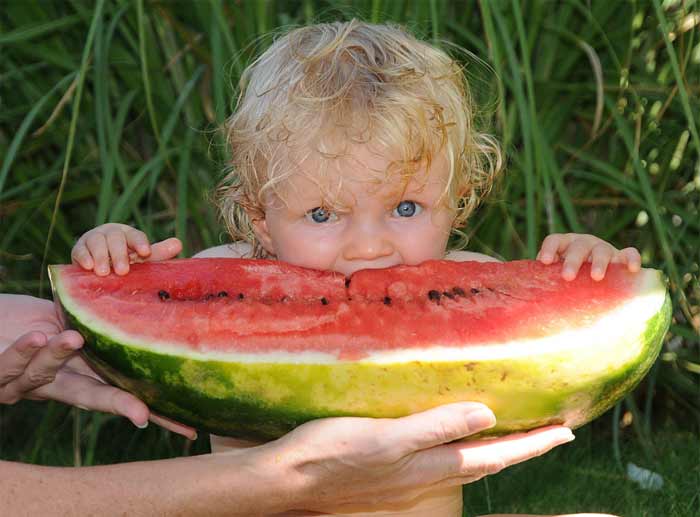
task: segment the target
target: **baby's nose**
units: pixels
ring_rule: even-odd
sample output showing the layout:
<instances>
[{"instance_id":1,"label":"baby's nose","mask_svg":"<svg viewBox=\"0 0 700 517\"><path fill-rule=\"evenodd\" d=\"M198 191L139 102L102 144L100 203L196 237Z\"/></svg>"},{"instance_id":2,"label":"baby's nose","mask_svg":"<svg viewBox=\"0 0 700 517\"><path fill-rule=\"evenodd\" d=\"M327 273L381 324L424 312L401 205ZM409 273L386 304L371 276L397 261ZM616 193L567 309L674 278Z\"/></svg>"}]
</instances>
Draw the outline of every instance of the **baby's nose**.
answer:
<instances>
[{"instance_id":1,"label":"baby's nose","mask_svg":"<svg viewBox=\"0 0 700 517\"><path fill-rule=\"evenodd\" d=\"M394 252L394 246L388 236L378 228L369 228L365 227L359 229L351 234L345 246L343 255L346 260L372 260L392 255Z\"/></svg>"}]
</instances>

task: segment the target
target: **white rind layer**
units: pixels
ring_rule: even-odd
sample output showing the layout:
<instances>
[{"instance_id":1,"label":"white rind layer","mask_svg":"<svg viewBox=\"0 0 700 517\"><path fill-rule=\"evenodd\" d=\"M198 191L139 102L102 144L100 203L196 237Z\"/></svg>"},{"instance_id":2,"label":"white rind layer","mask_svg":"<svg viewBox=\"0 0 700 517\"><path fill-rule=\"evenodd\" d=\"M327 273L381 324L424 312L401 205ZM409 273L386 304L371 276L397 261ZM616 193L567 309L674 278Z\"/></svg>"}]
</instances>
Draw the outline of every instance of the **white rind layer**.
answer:
<instances>
[{"instance_id":1,"label":"white rind layer","mask_svg":"<svg viewBox=\"0 0 700 517\"><path fill-rule=\"evenodd\" d=\"M614 367L619 364L624 364L638 355L640 347L644 346L643 337L648 321L660 311L665 301L666 291L658 270L644 269L637 275L643 275L638 292L635 296L586 327L579 327L542 338L514 340L506 343L487 343L462 347L435 347L375 352L357 361L340 360L333 354L313 351L305 352L242 353L228 352L213 349L202 352L187 349L164 342L138 340L91 313L89 308L78 306L67 292L61 281L60 275L53 275L49 272L54 290L59 293L64 309L93 331L127 346L192 360L243 363L331 364L346 362L378 364L397 364L415 362L462 362L507 359L553 353L576 357L579 365L588 360L600 361L607 357L614 358L615 364L598 365L602 367ZM626 343L630 344L624 350L616 348L615 354L604 354L605 349L612 344Z\"/></svg>"}]
</instances>

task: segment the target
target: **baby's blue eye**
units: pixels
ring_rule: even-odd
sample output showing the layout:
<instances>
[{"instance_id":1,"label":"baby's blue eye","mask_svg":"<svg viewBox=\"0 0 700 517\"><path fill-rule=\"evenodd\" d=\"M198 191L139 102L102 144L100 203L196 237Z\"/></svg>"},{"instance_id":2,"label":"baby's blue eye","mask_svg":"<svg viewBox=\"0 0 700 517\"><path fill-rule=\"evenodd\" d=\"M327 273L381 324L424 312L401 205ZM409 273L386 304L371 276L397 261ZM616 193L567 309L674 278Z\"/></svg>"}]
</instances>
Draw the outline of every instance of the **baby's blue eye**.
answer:
<instances>
[{"instance_id":1,"label":"baby's blue eye","mask_svg":"<svg viewBox=\"0 0 700 517\"><path fill-rule=\"evenodd\" d=\"M330 220L334 220L338 217L334 213L329 210L320 207L316 207L305 214L306 218L310 219L314 222L319 223L324 223Z\"/></svg>"},{"instance_id":2,"label":"baby's blue eye","mask_svg":"<svg viewBox=\"0 0 700 517\"><path fill-rule=\"evenodd\" d=\"M394 214L400 217L412 217L420 213L422 209L419 205L412 201L401 201L394 210Z\"/></svg>"}]
</instances>

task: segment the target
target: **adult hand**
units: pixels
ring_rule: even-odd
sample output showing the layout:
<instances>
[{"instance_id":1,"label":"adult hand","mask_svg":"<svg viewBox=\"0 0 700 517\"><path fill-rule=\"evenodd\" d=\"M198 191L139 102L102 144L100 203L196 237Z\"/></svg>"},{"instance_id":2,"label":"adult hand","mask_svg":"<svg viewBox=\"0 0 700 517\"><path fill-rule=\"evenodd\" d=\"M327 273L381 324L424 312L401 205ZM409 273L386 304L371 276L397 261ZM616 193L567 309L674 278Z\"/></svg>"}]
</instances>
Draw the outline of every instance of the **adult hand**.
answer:
<instances>
[{"instance_id":1,"label":"adult hand","mask_svg":"<svg viewBox=\"0 0 700 517\"><path fill-rule=\"evenodd\" d=\"M191 439L197 437L194 429L151 413L146 405L133 395L106 383L89 367L81 356L76 353L83 346L83 339L77 332L63 329L63 325L52 302L28 296L1 294L0 307L3 314L0 329L0 403L11 404L23 398L38 400L54 400L86 409L112 413L126 417L139 428L144 428L150 420L163 427ZM27 330L31 332L20 335Z\"/></svg>"},{"instance_id":2,"label":"adult hand","mask_svg":"<svg viewBox=\"0 0 700 517\"><path fill-rule=\"evenodd\" d=\"M278 486L295 509L321 512L350 510L359 501L366 505L400 503L416 498L424 492L442 487L467 484L512 465L545 453L558 445L571 441L574 437L568 428L555 426L499 438L468 441L456 441L492 427L496 423L492 412L482 404L465 402L450 404L402 418L392 419L334 418L308 422L278 440L256 448L259 455L256 471L283 472L286 482Z\"/></svg>"}]
</instances>

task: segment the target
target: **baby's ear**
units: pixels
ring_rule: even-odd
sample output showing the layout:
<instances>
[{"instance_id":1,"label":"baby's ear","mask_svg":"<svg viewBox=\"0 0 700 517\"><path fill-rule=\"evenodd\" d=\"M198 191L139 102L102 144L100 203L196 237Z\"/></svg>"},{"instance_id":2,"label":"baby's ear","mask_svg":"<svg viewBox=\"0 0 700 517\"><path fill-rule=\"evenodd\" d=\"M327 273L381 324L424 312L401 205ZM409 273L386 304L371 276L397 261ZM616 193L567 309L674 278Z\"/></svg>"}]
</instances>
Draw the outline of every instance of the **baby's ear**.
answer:
<instances>
[{"instance_id":1,"label":"baby's ear","mask_svg":"<svg viewBox=\"0 0 700 517\"><path fill-rule=\"evenodd\" d=\"M256 238L268 254L272 255L276 255L274 245L268 229L266 219L258 217L256 218L251 218L251 222Z\"/></svg>"}]
</instances>

